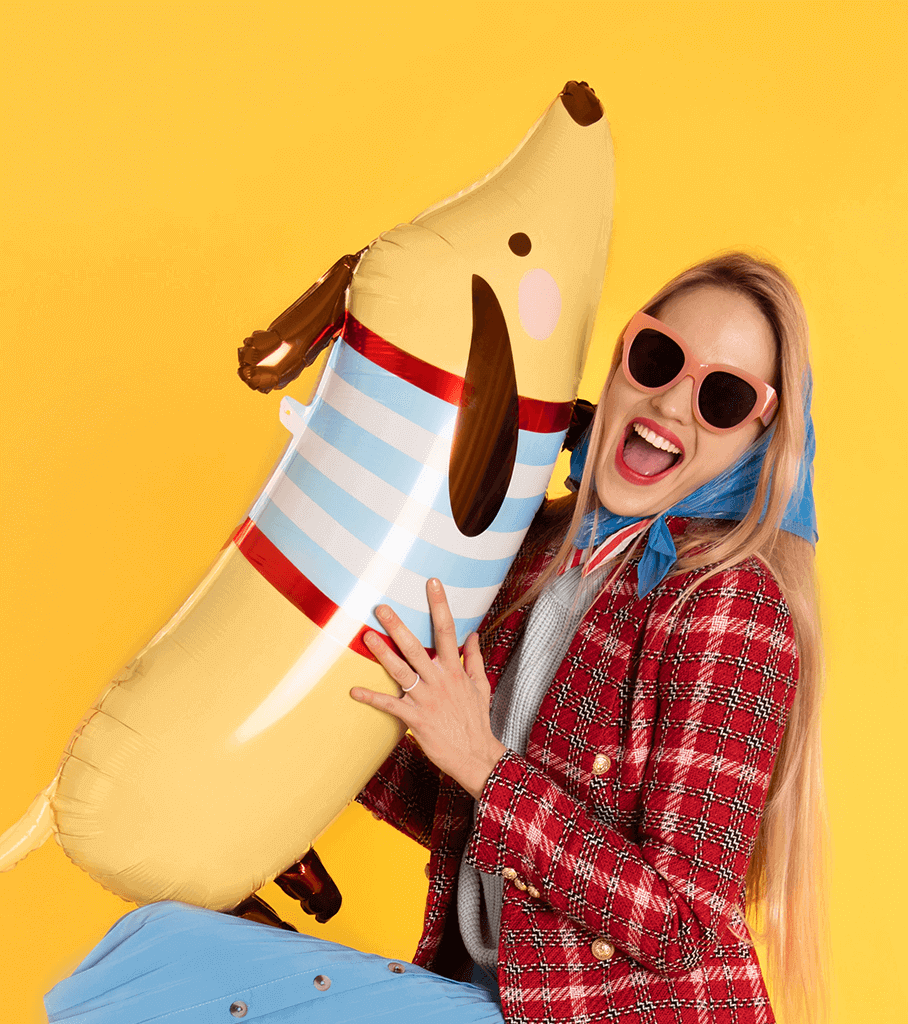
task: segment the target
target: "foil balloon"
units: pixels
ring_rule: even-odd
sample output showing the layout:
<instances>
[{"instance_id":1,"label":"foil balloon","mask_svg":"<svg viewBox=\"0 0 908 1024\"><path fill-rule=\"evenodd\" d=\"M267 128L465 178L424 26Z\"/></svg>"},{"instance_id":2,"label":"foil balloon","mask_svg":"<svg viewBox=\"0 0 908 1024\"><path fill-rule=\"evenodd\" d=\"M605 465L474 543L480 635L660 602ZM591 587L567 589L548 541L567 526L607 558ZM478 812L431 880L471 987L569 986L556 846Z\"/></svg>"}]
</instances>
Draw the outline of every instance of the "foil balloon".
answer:
<instances>
[{"instance_id":1,"label":"foil balloon","mask_svg":"<svg viewBox=\"0 0 908 1024\"><path fill-rule=\"evenodd\" d=\"M247 517L179 611L108 686L74 732L55 778L0 841L0 869L9 868L53 833L69 857L115 894L139 904L175 899L222 911L242 906L251 893L297 864L319 835L357 794L402 735L398 721L348 697L352 683L398 692L361 642L365 629L381 630L372 610L389 603L428 649L433 644L424 583L435 575L445 584L461 643L483 618L539 506L569 423L604 275L613 193L613 158L608 124L598 99L585 83L570 82L504 164L474 185L382 235L359 254L343 258L265 331L253 333L240 350L240 376L263 393L287 385L320 350L333 346L310 404L284 397L279 415L293 438Z\"/></svg>"}]
</instances>

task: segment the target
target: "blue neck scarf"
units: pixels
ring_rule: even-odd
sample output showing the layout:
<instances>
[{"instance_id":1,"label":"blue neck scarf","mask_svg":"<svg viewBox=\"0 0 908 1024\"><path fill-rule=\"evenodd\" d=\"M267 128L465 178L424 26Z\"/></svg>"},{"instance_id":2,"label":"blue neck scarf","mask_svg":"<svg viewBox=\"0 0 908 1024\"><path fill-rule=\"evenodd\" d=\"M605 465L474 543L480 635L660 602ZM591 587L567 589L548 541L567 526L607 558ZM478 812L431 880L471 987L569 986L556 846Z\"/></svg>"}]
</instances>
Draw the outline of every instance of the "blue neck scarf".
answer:
<instances>
[{"instance_id":1,"label":"blue neck scarf","mask_svg":"<svg viewBox=\"0 0 908 1024\"><path fill-rule=\"evenodd\" d=\"M646 543L638 568L638 597L644 597L665 578L677 560L675 545L665 520L667 516L716 519L742 520L751 507L764 457L774 431L772 425L734 464L662 513L650 526ZM796 483L781 522L781 528L816 545L818 539L813 492L813 464L816 442L811 414L812 380L808 371L804 399L805 442ZM648 518L644 516L619 516L601 507L585 515L573 543L578 548L596 547L619 530ZM582 476L587 454L589 439L589 429L572 452L570 480L577 484Z\"/></svg>"}]
</instances>

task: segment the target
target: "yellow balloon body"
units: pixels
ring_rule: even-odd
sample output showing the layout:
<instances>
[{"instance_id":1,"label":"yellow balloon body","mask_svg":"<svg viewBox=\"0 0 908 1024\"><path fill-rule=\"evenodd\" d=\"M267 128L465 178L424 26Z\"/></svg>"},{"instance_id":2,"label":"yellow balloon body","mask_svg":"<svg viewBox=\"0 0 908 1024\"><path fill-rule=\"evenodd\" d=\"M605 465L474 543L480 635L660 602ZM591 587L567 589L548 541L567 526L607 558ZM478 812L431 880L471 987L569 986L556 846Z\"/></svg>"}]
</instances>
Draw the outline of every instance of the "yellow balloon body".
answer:
<instances>
[{"instance_id":1,"label":"yellow balloon body","mask_svg":"<svg viewBox=\"0 0 908 1024\"><path fill-rule=\"evenodd\" d=\"M348 697L353 683L395 694L399 691L360 642L379 602L390 603L427 648L433 646L424 583L433 574L444 582L462 643L487 611L542 498L565 431L593 325L604 270L612 207L613 163L608 121L575 116L590 92L578 86L558 97L507 162L474 186L383 235L364 253L349 288L346 321L308 407L285 397L280 416L294 437L241 528L176 615L108 687L73 734L55 779L20 821L0 839L0 869L9 868L53 832L68 856L111 891L139 904L171 898L215 909L229 909L295 863L365 784L402 735L398 721ZM488 396L501 408L488 418L474 408Z\"/></svg>"},{"instance_id":2,"label":"yellow balloon body","mask_svg":"<svg viewBox=\"0 0 908 1024\"><path fill-rule=\"evenodd\" d=\"M215 909L230 908L295 862L349 801L357 780L367 779L401 735L397 722L349 699L353 679L390 692L393 688L379 667L326 636L257 573L235 545L228 546L185 606L110 687L87 715L67 748L53 804L60 841L69 856L106 887L138 903L172 898ZM245 741L236 735L243 723L294 670L300 682L296 703L268 729ZM330 669L324 674L300 661L317 646Z\"/></svg>"}]
</instances>

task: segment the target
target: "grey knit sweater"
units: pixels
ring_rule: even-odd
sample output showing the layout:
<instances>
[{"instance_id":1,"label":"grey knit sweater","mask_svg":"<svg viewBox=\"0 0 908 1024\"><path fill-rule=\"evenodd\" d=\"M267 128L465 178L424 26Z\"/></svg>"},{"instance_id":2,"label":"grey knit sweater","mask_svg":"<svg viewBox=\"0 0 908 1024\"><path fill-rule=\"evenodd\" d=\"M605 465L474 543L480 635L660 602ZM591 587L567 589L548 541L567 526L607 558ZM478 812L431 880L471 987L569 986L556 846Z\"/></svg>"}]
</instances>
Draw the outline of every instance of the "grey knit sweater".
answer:
<instances>
[{"instance_id":1,"label":"grey knit sweater","mask_svg":"<svg viewBox=\"0 0 908 1024\"><path fill-rule=\"evenodd\" d=\"M553 579L540 594L528 615L525 629L500 678L492 703L491 724L494 735L508 748L520 754L525 753L530 730L544 696L564 656L583 615L593 602L603 579L602 568L598 568L585 579L581 579L581 567L576 567ZM503 882L502 877L479 872L463 858L460 869L457 902L460 930L467 949L475 962L494 969L497 965Z\"/></svg>"}]
</instances>

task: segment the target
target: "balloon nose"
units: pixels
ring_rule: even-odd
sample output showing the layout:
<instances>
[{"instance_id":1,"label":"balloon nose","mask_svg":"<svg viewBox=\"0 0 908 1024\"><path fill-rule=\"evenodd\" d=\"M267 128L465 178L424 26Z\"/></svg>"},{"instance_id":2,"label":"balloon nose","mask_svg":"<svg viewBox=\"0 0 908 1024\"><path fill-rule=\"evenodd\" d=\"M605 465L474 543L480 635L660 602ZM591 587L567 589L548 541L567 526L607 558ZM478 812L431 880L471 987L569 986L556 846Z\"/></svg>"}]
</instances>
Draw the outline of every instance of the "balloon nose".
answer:
<instances>
[{"instance_id":1,"label":"balloon nose","mask_svg":"<svg viewBox=\"0 0 908 1024\"><path fill-rule=\"evenodd\" d=\"M567 82L561 94L562 103L574 121L581 126L588 126L594 124L604 116L603 106L592 89L584 82L572 81Z\"/></svg>"}]
</instances>

